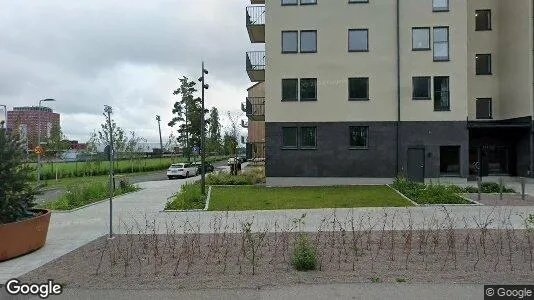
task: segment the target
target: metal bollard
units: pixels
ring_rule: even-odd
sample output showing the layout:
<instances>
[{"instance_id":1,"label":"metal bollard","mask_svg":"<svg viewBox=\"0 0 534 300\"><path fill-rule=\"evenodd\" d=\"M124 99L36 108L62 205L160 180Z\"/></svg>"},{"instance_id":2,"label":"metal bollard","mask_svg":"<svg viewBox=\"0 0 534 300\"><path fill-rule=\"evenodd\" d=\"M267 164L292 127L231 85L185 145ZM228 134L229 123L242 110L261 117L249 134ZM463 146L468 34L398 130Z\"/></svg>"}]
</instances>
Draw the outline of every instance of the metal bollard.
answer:
<instances>
[{"instance_id":1,"label":"metal bollard","mask_svg":"<svg viewBox=\"0 0 534 300\"><path fill-rule=\"evenodd\" d=\"M502 176L499 176L499 195L501 202L503 199L503 181Z\"/></svg>"},{"instance_id":2,"label":"metal bollard","mask_svg":"<svg viewBox=\"0 0 534 300\"><path fill-rule=\"evenodd\" d=\"M482 200L482 195L480 194L482 191L482 177L478 176L478 183L477 181L478 189L478 201Z\"/></svg>"},{"instance_id":3,"label":"metal bollard","mask_svg":"<svg viewBox=\"0 0 534 300\"><path fill-rule=\"evenodd\" d=\"M525 200L525 178L523 177L520 178L521 182L521 188L522 200Z\"/></svg>"}]
</instances>

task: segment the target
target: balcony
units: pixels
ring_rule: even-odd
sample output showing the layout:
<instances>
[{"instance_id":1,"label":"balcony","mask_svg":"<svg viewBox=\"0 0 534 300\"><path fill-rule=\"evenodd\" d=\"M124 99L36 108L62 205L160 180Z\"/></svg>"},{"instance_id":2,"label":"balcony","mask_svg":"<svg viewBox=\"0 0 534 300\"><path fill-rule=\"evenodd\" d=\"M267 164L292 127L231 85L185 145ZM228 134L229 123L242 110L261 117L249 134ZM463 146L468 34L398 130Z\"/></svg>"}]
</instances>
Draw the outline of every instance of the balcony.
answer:
<instances>
[{"instance_id":1,"label":"balcony","mask_svg":"<svg viewBox=\"0 0 534 300\"><path fill-rule=\"evenodd\" d=\"M246 53L246 70L251 81L254 82L258 82L265 81L265 51L252 51Z\"/></svg>"},{"instance_id":2,"label":"balcony","mask_svg":"<svg viewBox=\"0 0 534 300\"><path fill-rule=\"evenodd\" d=\"M248 128L248 123L244 123L246 122L243 120L241 120L241 126L244 128Z\"/></svg>"},{"instance_id":3,"label":"balcony","mask_svg":"<svg viewBox=\"0 0 534 300\"><path fill-rule=\"evenodd\" d=\"M251 6L246 8L246 23L247 29L251 43L265 43L265 6Z\"/></svg>"},{"instance_id":4,"label":"balcony","mask_svg":"<svg viewBox=\"0 0 534 300\"><path fill-rule=\"evenodd\" d=\"M243 111L246 112L247 117L251 120L256 121L264 121L265 119L265 97L247 97L246 101L242 106Z\"/></svg>"}]
</instances>

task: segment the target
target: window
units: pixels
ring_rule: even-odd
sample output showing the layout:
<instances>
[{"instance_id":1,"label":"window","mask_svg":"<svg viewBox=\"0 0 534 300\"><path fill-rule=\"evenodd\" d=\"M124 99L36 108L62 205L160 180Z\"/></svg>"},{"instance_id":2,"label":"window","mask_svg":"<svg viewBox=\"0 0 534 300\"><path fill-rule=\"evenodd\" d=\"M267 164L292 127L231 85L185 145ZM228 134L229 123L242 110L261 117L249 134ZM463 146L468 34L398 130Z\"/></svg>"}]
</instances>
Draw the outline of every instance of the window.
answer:
<instances>
[{"instance_id":1,"label":"window","mask_svg":"<svg viewBox=\"0 0 534 300\"><path fill-rule=\"evenodd\" d=\"M477 54L476 57L476 75L490 75L492 74L491 67L491 54Z\"/></svg>"},{"instance_id":2,"label":"window","mask_svg":"<svg viewBox=\"0 0 534 300\"><path fill-rule=\"evenodd\" d=\"M433 40L434 50L433 54L434 58L434 61L449 61L449 27L434 27L433 32L433 36L434 42Z\"/></svg>"},{"instance_id":3,"label":"window","mask_svg":"<svg viewBox=\"0 0 534 300\"><path fill-rule=\"evenodd\" d=\"M460 175L460 152L461 146L440 146L440 174L447 176L456 176Z\"/></svg>"},{"instance_id":4,"label":"window","mask_svg":"<svg viewBox=\"0 0 534 300\"><path fill-rule=\"evenodd\" d=\"M369 3L369 0L349 0L348 3Z\"/></svg>"},{"instance_id":5,"label":"window","mask_svg":"<svg viewBox=\"0 0 534 300\"><path fill-rule=\"evenodd\" d=\"M418 100L427 100L431 99L431 77L413 77L413 91L412 98Z\"/></svg>"},{"instance_id":6,"label":"window","mask_svg":"<svg viewBox=\"0 0 534 300\"><path fill-rule=\"evenodd\" d=\"M349 142L350 148L357 148L355 149L362 148L368 148L368 127L364 126L350 126L349 129Z\"/></svg>"},{"instance_id":7,"label":"window","mask_svg":"<svg viewBox=\"0 0 534 300\"><path fill-rule=\"evenodd\" d=\"M369 78L349 78L349 100L369 100Z\"/></svg>"},{"instance_id":8,"label":"window","mask_svg":"<svg viewBox=\"0 0 534 300\"><path fill-rule=\"evenodd\" d=\"M317 0L300 0L300 4L303 5L310 5L317 4Z\"/></svg>"},{"instance_id":9,"label":"window","mask_svg":"<svg viewBox=\"0 0 534 300\"><path fill-rule=\"evenodd\" d=\"M477 99L476 100L476 118L479 119L492 119L492 99L490 98L479 98Z\"/></svg>"},{"instance_id":10,"label":"window","mask_svg":"<svg viewBox=\"0 0 534 300\"><path fill-rule=\"evenodd\" d=\"M449 1L447 0L433 0L433 10L434 12L438 12L449 11Z\"/></svg>"},{"instance_id":11,"label":"window","mask_svg":"<svg viewBox=\"0 0 534 300\"><path fill-rule=\"evenodd\" d=\"M491 30L491 10L476 10L475 15L475 30L478 31L486 31Z\"/></svg>"},{"instance_id":12,"label":"window","mask_svg":"<svg viewBox=\"0 0 534 300\"><path fill-rule=\"evenodd\" d=\"M349 29L348 42L348 48L349 52L359 52L368 51L368 29Z\"/></svg>"},{"instance_id":13,"label":"window","mask_svg":"<svg viewBox=\"0 0 534 300\"><path fill-rule=\"evenodd\" d=\"M297 5L298 3L297 1L299 0L281 0L281 4L284 5Z\"/></svg>"},{"instance_id":14,"label":"window","mask_svg":"<svg viewBox=\"0 0 534 300\"><path fill-rule=\"evenodd\" d=\"M446 111L450 110L449 87L449 77L434 77L434 111Z\"/></svg>"},{"instance_id":15,"label":"window","mask_svg":"<svg viewBox=\"0 0 534 300\"><path fill-rule=\"evenodd\" d=\"M282 79L282 101L298 101L298 79Z\"/></svg>"},{"instance_id":16,"label":"window","mask_svg":"<svg viewBox=\"0 0 534 300\"><path fill-rule=\"evenodd\" d=\"M297 53L298 51L298 32L296 31L283 31L282 34L282 53Z\"/></svg>"},{"instance_id":17,"label":"window","mask_svg":"<svg viewBox=\"0 0 534 300\"><path fill-rule=\"evenodd\" d=\"M317 79L315 78L304 78L300 80L300 100L303 101L313 101L317 100Z\"/></svg>"},{"instance_id":18,"label":"window","mask_svg":"<svg viewBox=\"0 0 534 300\"><path fill-rule=\"evenodd\" d=\"M298 137L297 130L298 132L297 127L282 127L282 147L289 148L297 148L297 141Z\"/></svg>"},{"instance_id":19,"label":"window","mask_svg":"<svg viewBox=\"0 0 534 300\"><path fill-rule=\"evenodd\" d=\"M317 146L316 127L301 127L301 148L316 148Z\"/></svg>"},{"instance_id":20,"label":"window","mask_svg":"<svg viewBox=\"0 0 534 300\"><path fill-rule=\"evenodd\" d=\"M311 31L301 31L300 34L300 52L303 53L313 53L317 52L317 31L313 31L309 30Z\"/></svg>"},{"instance_id":21,"label":"window","mask_svg":"<svg viewBox=\"0 0 534 300\"><path fill-rule=\"evenodd\" d=\"M412 49L415 50L430 50L430 28L426 27L422 27L424 28L412 28Z\"/></svg>"}]
</instances>

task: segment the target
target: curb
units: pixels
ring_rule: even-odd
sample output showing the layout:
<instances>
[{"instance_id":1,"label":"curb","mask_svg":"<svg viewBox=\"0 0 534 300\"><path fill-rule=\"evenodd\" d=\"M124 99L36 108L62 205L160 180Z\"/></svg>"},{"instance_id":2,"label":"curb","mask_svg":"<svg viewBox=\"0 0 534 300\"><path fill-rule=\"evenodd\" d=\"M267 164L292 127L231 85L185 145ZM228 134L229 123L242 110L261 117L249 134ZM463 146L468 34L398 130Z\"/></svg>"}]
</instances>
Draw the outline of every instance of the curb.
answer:
<instances>
[{"instance_id":1,"label":"curb","mask_svg":"<svg viewBox=\"0 0 534 300\"><path fill-rule=\"evenodd\" d=\"M463 199L471 203L472 204L419 204L409 198L388 184L385 185L389 187L392 189L401 196L415 205L413 206L425 207L446 206L483 206L485 205L477 201L470 199L462 194L457 193L456 195L457 195Z\"/></svg>"},{"instance_id":2,"label":"curb","mask_svg":"<svg viewBox=\"0 0 534 300\"><path fill-rule=\"evenodd\" d=\"M405 199L410 202L415 206L419 206L421 205L417 203L406 196L399 191L394 188L389 184L386 184L386 186L387 186L394 191L399 195Z\"/></svg>"},{"instance_id":3,"label":"curb","mask_svg":"<svg viewBox=\"0 0 534 300\"><path fill-rule=\"evenodd\" d=\"M163 213L182 212L198 212L207 211L208 209L211 196L212 186L209 186L207 196L206 195L205 207L202 209L196 209L176 210L166 210L164 209L159 211L159 213ZM167 200L171 199L171 198L175 197L176 194L172 196L167 198Z\"/></svg>"},{"instance_id":4,"label":"curb","mask_svg":"<svg viewBox=\"0 0 534 300\"><path fill-rule=\"evenodd\" d=\"M50 210L54 213L70 213L99 204L103 203L104 202L109 201L109 198L101 200L91 203L80 207L69 210ZM143 190L143 188L139 188L138 190L114 196L114 199L120 197L138 192L142 190Z\"/></svg>"}]
</instances>

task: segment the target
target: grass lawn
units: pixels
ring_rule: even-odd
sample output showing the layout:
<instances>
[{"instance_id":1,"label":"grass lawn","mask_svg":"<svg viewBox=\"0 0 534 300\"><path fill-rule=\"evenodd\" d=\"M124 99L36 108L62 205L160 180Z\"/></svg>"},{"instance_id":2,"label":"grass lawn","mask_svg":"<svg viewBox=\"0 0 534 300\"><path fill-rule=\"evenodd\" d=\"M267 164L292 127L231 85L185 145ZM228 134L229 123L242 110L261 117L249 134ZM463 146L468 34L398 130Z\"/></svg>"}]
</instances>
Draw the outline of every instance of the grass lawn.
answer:
<instances>
[{"instance_id":1,"label":"grass lawn","mask_svg":"<svg viewBox=\"0 0 534 300\"><path fill-rule=\"evenodd\" d=\"M99 176L74 177L70 178L62 178L57 180L53 179L46 180L42 180L40 184L44 184L43 189L64 188L63 189L67 188L71 186L89 182L93 182L106 181L106 183L110 175L103 175ZM117 179L122 177L131 178L138 176L148 175L153 174L160 174L161 171L156 172L153 171L149 172L145 172L125 174L116 174L115 176ZM38 185L35 181L33 185Z\"/></svg>"},{"instance_id":2,"label":"grass lawn","mask_svg":"<svg viewBox=\"0 0 534 300\"><path fill-rule=\"evenodd\" d=\"M373 207L404 207L413 205L387 186L349 186L327 187L309 187L271 188L255 186L223 187L213 186L212 189L209 207L209 211L256 210L299 209L332 208Z\"/></svg>"}]
</instances>

